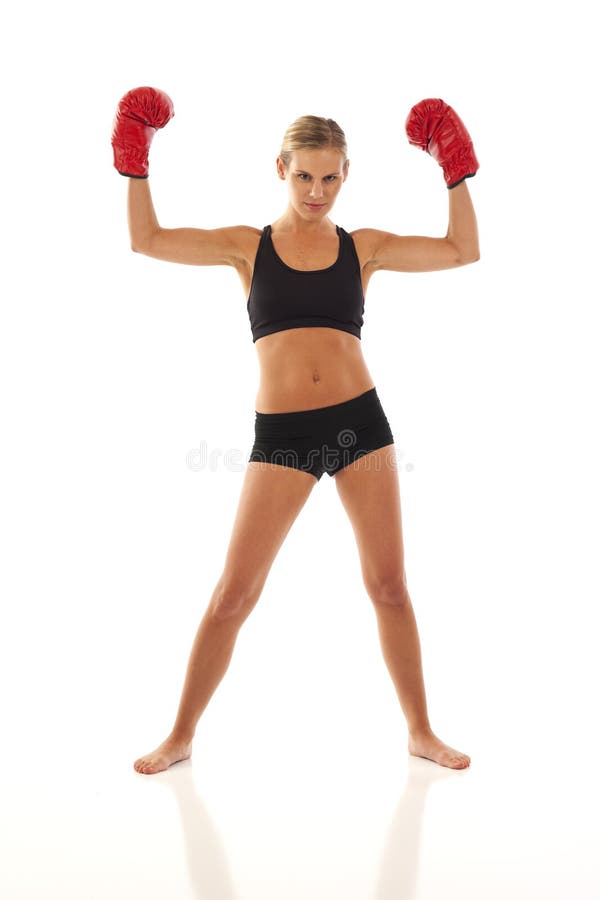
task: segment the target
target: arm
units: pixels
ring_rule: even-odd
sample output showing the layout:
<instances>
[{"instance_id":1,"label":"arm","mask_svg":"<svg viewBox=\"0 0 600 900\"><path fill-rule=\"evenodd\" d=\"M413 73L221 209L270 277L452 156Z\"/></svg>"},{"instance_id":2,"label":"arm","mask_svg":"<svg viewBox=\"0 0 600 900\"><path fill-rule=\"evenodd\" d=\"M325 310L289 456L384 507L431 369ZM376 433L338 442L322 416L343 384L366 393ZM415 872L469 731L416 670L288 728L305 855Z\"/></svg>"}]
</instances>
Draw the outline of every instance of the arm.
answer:
<instances>
[{"instance_id":1,"label":"arm","mask_svg":"<svg viewBox=\"0 0 600 900\"><path fill-rule=\"evenodd\" d=\"M162 260L195 265L233 265L239 270L246 266L247 246L256 230L243 226L206 230L189 228L165 229L159 225L153 206L148 179L149 172L148 155L155 132L166 125L174 115L173 101L165 92L150 86L141 86L128 91L119 102L113 125L111 140L114 153L114 166L120 174L128 177L128 219L131 249Z\"/></svg>"},{"instance_id":2,"label":"arm","mask_svg":"<svg viewBox=\"0 0 600 900\"><path fill-rule=\"evenodd\" d=\"M446 239L450 241L456 249L462 264L478 261L480 257L477 222L474 209L466 181L464 181L449 191L449 221Z\"/></svg>"},{"instance_id":3,"label":"arm","mask_svg":"<svg viewBox=\"0 0 600 900\"><path fill-rule=\"evenodd\" d=\"M237 265L243 256L242 245L243 233L250 230L241 226L213 229L182 228L170 229L162 228L158 223L152 201L148 179L130 178L128 188L128 220L132 250L165 261L194 265Z\"/></svg>"},{"instance_id":4,"label":"arm","mask_svg":"<svg viewBox=\"0 0 600 900\"><path fill-rule=\"evenodd\" d=\"M367 249L365 265L373 272L379 269L406 272L431 271L458 267L480 259L476 217L466 181L448 191L449 201L449 222L446 237L440 238L413 236L400 236L392 233L370 229L362 229L355 233L364 243Z\"/></svg>"},{"instance_id":5,"label":"arm","mask_svg":"<svg viewBox=\"0 0 600 900\"><path fill-rule=\"evenodd\" d=\"M147 243L152 234L160 229L152 202L148 179L129 178L127 202L128 223L130 235L131 249L137 252Z\"/></svg>"}]
</instances>

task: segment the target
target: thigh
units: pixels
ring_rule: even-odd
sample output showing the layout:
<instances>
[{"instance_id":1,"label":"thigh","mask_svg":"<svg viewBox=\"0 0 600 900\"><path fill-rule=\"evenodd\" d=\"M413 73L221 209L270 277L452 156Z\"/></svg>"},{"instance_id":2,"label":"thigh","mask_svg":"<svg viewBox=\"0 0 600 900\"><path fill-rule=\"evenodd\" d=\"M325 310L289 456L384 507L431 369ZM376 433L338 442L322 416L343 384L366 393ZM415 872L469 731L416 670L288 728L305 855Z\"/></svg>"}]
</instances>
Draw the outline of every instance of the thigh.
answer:
<instances>
[{"instance_id":1,"label":"thigh","mask_svg":"<svg viewBox=\"0 0 600 900\"><path fill-rule=\"evenodd\" d=\"M247 467L225 560L221 583L225 606L239 604L257 600L276 555L291 527L317 481L312 475L290 467L250 461Z\"/></svg>"},{"instance_id":2,"label":"thigh","mask_svg":"<svg viewBox=\"0 0 600 900\"><path fill-rule=\"evenodd\" d=\"M393 601L404 596L407 589L405 572L399 484L394 445L388 445L375 450L363 456L350 465L337 472L335 479L337 490L353 529L358 550L364 583L369 595L374 601L388 598Z\"/></svg>"}]
</instances>

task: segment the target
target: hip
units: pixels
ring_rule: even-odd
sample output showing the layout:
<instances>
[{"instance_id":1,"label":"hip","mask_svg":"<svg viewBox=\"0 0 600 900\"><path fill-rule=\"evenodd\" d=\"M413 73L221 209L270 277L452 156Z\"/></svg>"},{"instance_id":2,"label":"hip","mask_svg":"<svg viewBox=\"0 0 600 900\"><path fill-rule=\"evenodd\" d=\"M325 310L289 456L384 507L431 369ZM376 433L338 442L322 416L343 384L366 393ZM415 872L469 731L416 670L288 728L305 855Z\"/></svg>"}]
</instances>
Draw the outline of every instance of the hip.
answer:
<instances>
[{"instance_id":1,"label":"hip","mask_svg":"<svg viewBox=\"0 0 600 900\"><path fill-rule=\"evenodd\" d=\"M375 386L344 401L315 408L277 413L264 413L255 410L255 439L249 461L278 463L307 471L319 479L325 471L332 475L358 458L379 448L394 443L393 435L376 390Z\"/></svg>"}]
</instances>

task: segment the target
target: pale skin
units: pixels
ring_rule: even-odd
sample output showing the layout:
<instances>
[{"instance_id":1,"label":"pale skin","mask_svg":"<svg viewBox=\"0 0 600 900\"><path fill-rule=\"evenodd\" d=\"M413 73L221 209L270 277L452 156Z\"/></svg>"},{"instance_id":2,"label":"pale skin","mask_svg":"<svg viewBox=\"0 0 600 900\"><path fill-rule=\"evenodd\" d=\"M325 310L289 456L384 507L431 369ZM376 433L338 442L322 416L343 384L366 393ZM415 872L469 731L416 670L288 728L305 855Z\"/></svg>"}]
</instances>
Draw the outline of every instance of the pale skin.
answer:
<instances>
[{"instance_id":1,"label":"pale skin","mask_svg":"<svg viewBox=\"0 0 600 900\"><path fill-rule=\"evenodd\" d=\"M191 651L178 710L172 730L160 746L136 760L133 767L141 774L153 774L190 757L197 723L230 664L238 632L259 598L276 555L317 481L311 474L281 465L248 462L224 567L201 620ZM427 709L418 630L405 576L399 486L391 444L369 454L334 475L338 493L352 524L359 554L364 584L376 615L381 649L407 723L409 753L458 770L470 766L470 757L443 742L432 730ZM262 375L255 409L270 412L312 408L346 400L373 386L357 337L329 328L296 328L266 336L256 342ZM272 224L273 243L279 256L292 268L310 270L329 267L337 256L338 237L329 214L348 174L349 164L338 149L326 147L295 150L287 167L278 156L275 169L288 188L288 204L282 216ZM236 268L247 298L261 230L246 225L207 230L191 228L164 229L157 222L147 180L129 179L128 216L132 249L159 259L194 265L228 265ZM449 191L449 221L446 237L403 236L368 228L351 232L360 262L363 290L376 270L424 272L466 265L479 259L478 230L466 180ZM337 374L344 368L347 373L342 384ZM287 379L271 377L287 370Z\"/></svg>"}]
</instances>

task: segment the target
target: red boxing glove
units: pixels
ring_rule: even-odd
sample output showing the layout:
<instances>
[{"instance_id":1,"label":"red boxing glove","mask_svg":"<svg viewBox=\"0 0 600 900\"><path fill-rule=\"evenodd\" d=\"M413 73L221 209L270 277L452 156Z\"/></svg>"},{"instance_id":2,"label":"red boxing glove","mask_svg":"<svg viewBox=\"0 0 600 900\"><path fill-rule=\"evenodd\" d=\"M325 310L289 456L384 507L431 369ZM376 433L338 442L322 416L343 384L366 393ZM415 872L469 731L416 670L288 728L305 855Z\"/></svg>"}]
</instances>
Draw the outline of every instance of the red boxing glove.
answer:
<instances>
[{"instance_id":1,"label":"red boxing glove","mask_svg":"<svg viewBox=\"0 0 600 900\"><path fill-rule=\"evenodd\" d=\"M113 124L111 143L114 154L114 166L120 174L137 178L148 178L148 154L152 140L157 129L164 127L174 115L173 103L167 94L153 87L144 86L133 89L126 93L119 102Z\"/></svg>"},{"instance_id":2,"label":"red boxing glove","mask_svg":"<svg viewBox=\"0 0 600 900\"><path fill-rule=\"evenodd\" d=\"M409 142L429 153L443 169L446 186L450 189L461 183L464 179L475 175L479 167L474 151L471 138L463 122L454 110L441 99L425 99L412 107L405 123L405 127Z\"/></svg>"}]
</instances>

